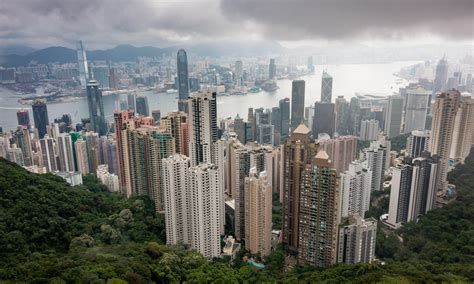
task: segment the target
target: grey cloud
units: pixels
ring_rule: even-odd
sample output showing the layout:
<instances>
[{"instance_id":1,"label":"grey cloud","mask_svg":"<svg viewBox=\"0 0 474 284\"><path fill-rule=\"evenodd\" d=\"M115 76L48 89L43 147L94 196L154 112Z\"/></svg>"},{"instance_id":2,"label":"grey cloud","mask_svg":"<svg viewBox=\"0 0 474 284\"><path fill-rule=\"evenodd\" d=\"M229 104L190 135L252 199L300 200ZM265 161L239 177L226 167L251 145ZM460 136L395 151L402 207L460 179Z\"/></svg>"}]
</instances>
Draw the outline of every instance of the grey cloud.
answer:
<instances>
[{"instance_id":1,"label":"grey cloud","mask_svg":"<svg viewBox=\"0 0 474 284\"><path fill-rule=\"evenodd\" d=\"M221 8L224 14L235 20L244 20L251 21L260 26L267 37L279 40L328 39L334 40L359 37L372 38L395 38L415 36L419 34L428 34L448 38L459 38L471 40L474 38L474 0L290 0L262 0L258 1L246 0L221 0Z\"/></svg>"}]
</instances>

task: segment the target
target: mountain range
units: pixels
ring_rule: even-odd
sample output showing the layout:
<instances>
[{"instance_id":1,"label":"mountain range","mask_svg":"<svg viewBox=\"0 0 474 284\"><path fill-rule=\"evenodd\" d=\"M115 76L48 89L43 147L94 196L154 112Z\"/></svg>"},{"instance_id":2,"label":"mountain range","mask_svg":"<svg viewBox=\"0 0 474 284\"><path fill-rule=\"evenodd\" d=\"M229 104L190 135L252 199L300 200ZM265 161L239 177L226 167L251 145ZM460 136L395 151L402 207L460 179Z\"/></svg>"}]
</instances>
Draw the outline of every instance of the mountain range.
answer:
<instances>
[{"instance_id":1,"label":"mountain range","mask_svg":"<svg viewBox=\"0 0 474 284\"><path fill-rule=\"evenodd\" d=\"M92 61L97 60L124 61L133 61L140 57L158 57L175 53L180 48L185 48L188 53L193 53L200 56L219 57L224 56L228 57L237 56L267 55L281 52L285 49L281 45L275 42L257 42L235 43L235 42L219 43L190 45L179 47L176 46L161 48L149 46L140 47L136 47L132 45L119 45L113 48L104 50L93 50L87 51L87 58ZM65 47L57 46L36 50L30 48L28 53L26 47L20 48L9 46L0 49L0 61L0 65L7 67L25 66L33 62L44 64L56 62L59 63L70 63L77 62L76 50Z\"/></svg>"}]
</instances>

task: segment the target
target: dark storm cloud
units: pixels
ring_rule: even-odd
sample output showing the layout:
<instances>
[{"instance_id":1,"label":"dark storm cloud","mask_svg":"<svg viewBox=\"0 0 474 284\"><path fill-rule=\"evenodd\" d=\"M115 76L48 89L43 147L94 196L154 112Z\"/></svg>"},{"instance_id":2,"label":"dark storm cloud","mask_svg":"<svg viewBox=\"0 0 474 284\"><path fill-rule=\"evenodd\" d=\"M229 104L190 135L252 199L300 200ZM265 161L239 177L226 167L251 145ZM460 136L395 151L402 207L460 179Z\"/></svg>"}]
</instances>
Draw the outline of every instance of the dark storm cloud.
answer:
<instances>
[{"instance_id":1,"label":"dark storm cloud","mask_svg":"<svg viewBox=\"0 0 474 284\"><path fill-rule=\"evenodd\" d=\"M0 37L11 43L16 42L49 45L70 42L81 38L93 45L125 43L143 44L148 43L168 43L195 40L203 40L222 35L232 23L227 21L221 14L218 1L214 0L195 1L143 0L130 1L126 0L2 0L0 6Z\"/></svg>"},{"instance_id":2,"label":"dark storm cloud","mask_svg":"<svg viewBox=\"0 0 474 284\"><path fill-rule=\"evenodd\" d=\"M357 38L374 38L389 39L422 35L439 35L444 38L459 38L472 40L474 27L473 20L473 0L303 0L138 0L0 0L0 44L25 44L35 46L43 46L71 44L78 39L83 39L89 47L101 47L123 43L164 45L185 42L218 41L228 39L248 40L263 38L281 40L334 39Z\"/></svg>"},{"instance_id":3,"label":"dark storm cloud","mask_svg":"<svg viewBox=\"0 0 474 284\"><path fill-rule=\"evenodd\" d=\"M258 1L250 0L221 0L221 8L224 14L236 20L250 20L261 26L266 36L273 39L284 40L315 39L339 39L360 37L371 38L392 38L409 37L415 34L426 34L450 38L459 38L472 40L474 35L474 0L468 0L262 0Z\"/></svg>"}]
</instances>

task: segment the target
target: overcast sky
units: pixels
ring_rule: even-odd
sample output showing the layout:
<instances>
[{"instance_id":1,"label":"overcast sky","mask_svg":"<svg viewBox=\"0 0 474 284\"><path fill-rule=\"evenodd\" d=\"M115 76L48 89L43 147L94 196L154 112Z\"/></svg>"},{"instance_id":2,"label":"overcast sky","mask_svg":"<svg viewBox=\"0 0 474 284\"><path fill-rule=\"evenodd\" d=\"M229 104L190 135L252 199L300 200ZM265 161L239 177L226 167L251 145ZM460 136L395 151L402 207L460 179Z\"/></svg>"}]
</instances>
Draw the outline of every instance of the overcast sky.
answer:
<instances>
[{"instance_id":1,"label":"overcast sky","mask_svg":"<svg viewBox=\"0 0 474 284\"><path fill-rule=\"evenodd\" d=\"M275 40L286 46L319 45L337 43L390 44L406 44L441 43L445 41L468 43L474 43L474 0L285 0L188 0L184 1L138 0L0 0L0 45L11 44L23 44L38 48L54 45L72 46L76 40L81 39L85 42L88 48L103 48L123 44L163 46L198 43L220 40Z\"/></svg>"}]
</instances>

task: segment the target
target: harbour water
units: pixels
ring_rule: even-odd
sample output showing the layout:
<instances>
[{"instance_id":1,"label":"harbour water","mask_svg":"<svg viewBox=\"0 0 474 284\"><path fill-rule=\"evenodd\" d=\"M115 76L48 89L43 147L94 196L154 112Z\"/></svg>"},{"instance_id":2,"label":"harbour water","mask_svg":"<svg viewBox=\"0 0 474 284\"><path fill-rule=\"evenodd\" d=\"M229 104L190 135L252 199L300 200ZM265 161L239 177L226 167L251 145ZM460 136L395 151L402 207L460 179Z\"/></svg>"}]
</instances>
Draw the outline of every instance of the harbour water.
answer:
<instances>
[{"instance_id":1,"label":"harbour water","mask_svg":"<svg viewBox=\"0 0 474 284\"><path fill-rule=\"evenodd\" d=\"M395 62L386 64L349 64L316 66L316 73L298 78L306 81L305 94L305 105L311 105L320 99L321 81L322 71L326 70L333 78L333 102L337 96L343 96L348 100L357 93L374 93L388 96L398 91L398 87L404 87L408 82L393 75L404 67L412 65L418 62ZM291 79L277 80L279 89L274 92L249 93L242 96L228 96L218 97L218 118L233 117L238 114L245 119L249 107L260 108L258 107L270 108L278 105L279 100L286 97L291 98ZM12 92L0 86L0 126L5 130L13 129L17 126L16 111L21 108L30 110L30 119L33 120L30 106L25 106L18 103L19 96ZM48 104L48 113L50 122L65 113L69 113L75 123L88 116L88 108L86 98L78 101ZM150 111L159 109L163 115L177 109L177 103L176 94L158 93L150 91L137 94L148 97ZM111 120L115 109L115 101L126 98L126 94L114 95L104 97L104 106L107 120Z\"/></svg>"}]
</instances>

